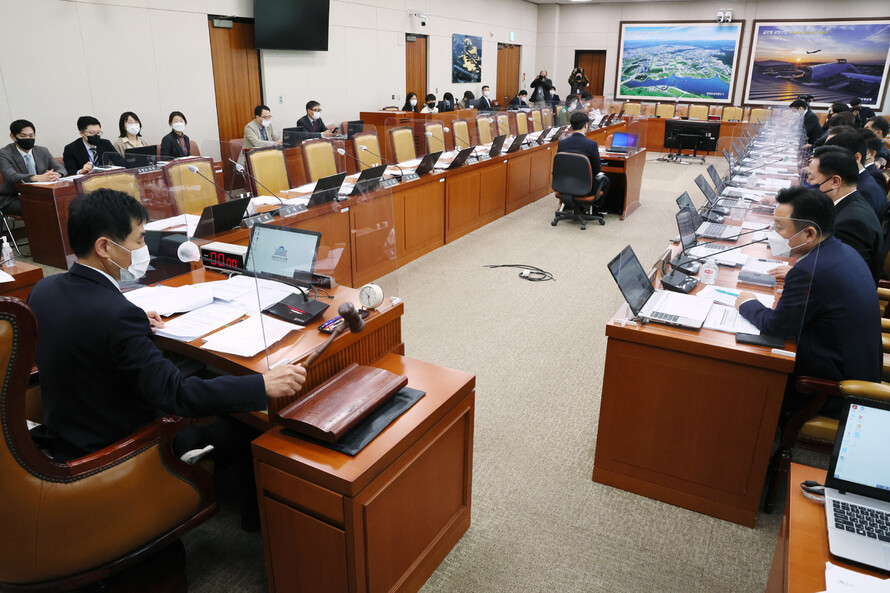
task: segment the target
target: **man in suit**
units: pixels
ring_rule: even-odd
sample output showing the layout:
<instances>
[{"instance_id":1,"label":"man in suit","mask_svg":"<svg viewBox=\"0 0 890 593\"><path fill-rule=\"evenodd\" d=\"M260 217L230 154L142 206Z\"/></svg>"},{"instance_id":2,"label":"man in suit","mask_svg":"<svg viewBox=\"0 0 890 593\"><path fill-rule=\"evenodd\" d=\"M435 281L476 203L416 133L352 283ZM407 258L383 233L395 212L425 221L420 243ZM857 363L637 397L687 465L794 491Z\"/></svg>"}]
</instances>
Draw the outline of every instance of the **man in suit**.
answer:
<instances>
[{"instance_id":1,"label":"man in suit","mask_svg":"<svg viewBox=\"0 0 890 593\"><path fill-rule=\"evenodd\" d=\"M842 128L835 128L824 146L837 146L849 150L854 156L857 168L858 180L856 189L872 207L880 220L882 220L888 204L886 192L883 185L879 185L869 172L865 170L864 163L867 150L864 138L852 128L843 128L841 132L833 133Z\"/></svg>"},{"instance_id":2,"label":"man in suit","mask_svg":"<svg viewBox=\"0 0 890 593\"><path fill-rule=\"evenodd\" d=\"M321 118L321 114L322 110L319 102L313 100L306 103L306 115L300 118L297 122L297 127L301 132L320 133L325 137L330 137L335 129L335 126L326 126Z\"/></svg>"},{"instance_id":3,"label":"man in suit","mask_svg":"<svg viewBox=\"0 0 890 593\"><path fill-rule=\"evenodd\" d=\"M807 138L807 143L812 145L822 134L821 126L817 115L810 110L806 101L802 99L798 99L789 104L791 109L803 114L803 123Z\"/></svg>"},{"instance_id":4,"label":"man in suit","mask_svg":"<svg viewBox=\"0 0 890 593\"><path fill-rule=\"evenodd\" d=\"M478 111L490 111L494 110L493 104L490 97L490 87L487 85L483 85L481 91L481 97L477 100L476 105Z\"/></svg>"},{"instance_id":5,"label":"man in suit","mask_svg":"<svg viewBox=\"0 0 890 593\"><path fill-rule=\"evenodd\" d=\"M48 276L34 287L28 300L38 320L37 363L40 369L44 423L33 435L56 460L66 461L90 453L128 436L154 420L160 413L197 417L266 409L266 397L290 397L299 391L305 379L305 370L299 366L281 366L263 375L225 376L206 380L186 376L154 345L151 325L162 325L161 318L130 303L120 292L119 281L143 276L150 259L144 237L148 213L143 205L125 193L102 188L72 201L67 225L70 244L78 260L67 273Z\"/></svg>"},{"instance_id":6,"label":"man in suit","mask_svg":"<svg viewBox=\"0 0 890 593\"><path fill-rule=\"evenodd\" d=\"M795 255L798 260L786 274L783 291L774 309L764 307L751 292L741 291L735 303L742 316L765 334L798 340L793 374L789 379L784 406L787 412L796 411L809 399L793 391L796 376L810 376L831 380L853 379L879 382L881 378L882 351L879 304L871 273L852 248L833 236L836 214L830 200L820 192L804 187L795 187L779 191L775 216L775 227L769 238L771 249L776 256ZM837 413L829 407L828 413Z\"/></svg>"},{"instance_id":7,"label":"man in suit","mask_svg":"<svg viewBox=\"0 0 890 593\"><path fill-rule=\"evenodd\" d=\"M89 173L94 167L102 167L110 165L124 166L123 159L110 141L101 137L102 133L100 121L93 116L80 116L77 121L77 127L80 135L78 139L65 146L63 152L63 160L65 169L68 173L81 175Z\"/></svg>"},{"instance_id":8,"label":"man in suit","mask_svg":"<svg viewBox=\"0 0 890 593\"><path fill-rule=\"evenodd\" d=\"M829 197L835 206L834 236L854 249L862 258L870 269L875 283L879 280L883 264L883 240L881 225L875 212L856 189L859 178L856 160L850 151L842 147L826 146L816 150L808 168L808 183Z\"/></svg>"},{"instance_id":9,"label":"man in suit","mask_svg":"<svg viewBox=\"0 0 890 593\"><path fill-rule=\"evenodd\" d=\"M850 100L850 107L855 117L855 121L854 126L861 129L867 121L875 116L875 112L871 108L861 105L861 101L858 97Z\"/></svg>"},{"instance_id":10,"label":"man in suit","mask_svg":"<svg viewBox=\"0 0 890 593\"><path fill-rule=\"evenodd\" d=\"M570 117L570 123L573 133L558 142L558 152L567 152L581 154L587 157L591 164L592 180L600 171L600 160L597 142L593 141L586 137L586 127L589 122L589 117L586 111L574 111Z\"/></svg>"},{"instance_id":11,"label":"man in suit","mask_svg":"<svg viewBox=\"0 0 890 593\"><path fill-rule=\"evenodd\" d=\"M13 121L10 125L10 137L13 142L0 150L0 174L2 181L0 188L0 211L6 214L21 214L21 208L15 184L21 182L53 182L66 175L66 170L56 161L45 147L35 145L36 129L32 122L22 119Z\"/></svg>"},{"instance_id":12,"label":"man in suit","mask_svg":"<svg viewBox=\"0 0 890 593\"><path fill-rule=\"evenodd\" d=\"M875 116L866 122L864 127L871 130L877 136L882 140L883 145L881 149L877 151L876 160L882 159L885 167L890 160L890 152L887 148L888 140L888 135L890 135L890 124L883 116Z\"/></svg>"},{"instance_id":13,"label":"man in suit","mask_svg":"<svg viewBox=\"0 0 890 593\"><path fill-rule=\"evenodd\" d=\"M880 188L886 188L886 179L882 171L877 165L875 161L878 152L883 146L881 139L868 128L861 128L857 130L865 142L866 152L864 163L865 170L873 177Z\"/></svg>"},{"instance_id":14,"label":"man in suit","mask_svg":"<svg viewBox=\"0 0 890 593\"><path fill-rule=\"evenodd\" d=\"M536 78L530 83L530 87L534 89L532 95L531 100L536 106L541 108L546 107L550 99L550 92L553 87L552 81L548 77L548 73L543 69Z\"/></svg>"},{"instance_id":15,"label":"man in suit","mask_svg":"<svg viewBox=\"0 0 890 593\"><path fill-rule=\"evenodd\" d=\"M528 94L524 89L519 91L517 95L512 98L508 104L508 109L514 109L529 108L529 104L526 101Z\"/></svg>"},{"instance_id":16,"label":"man in suit","mask_svg":"<svg viewBox=\"0 0 890 593\"><path fill-rule=\"evenodd\" d=\"M244 128L244 133L243 148L250 148L272 146L279 146L282 141L281 135L275 133L272 123L272 116L269 107L262 105L257 105L254 110L255 116Z\"/></svg>"}]
</instances>

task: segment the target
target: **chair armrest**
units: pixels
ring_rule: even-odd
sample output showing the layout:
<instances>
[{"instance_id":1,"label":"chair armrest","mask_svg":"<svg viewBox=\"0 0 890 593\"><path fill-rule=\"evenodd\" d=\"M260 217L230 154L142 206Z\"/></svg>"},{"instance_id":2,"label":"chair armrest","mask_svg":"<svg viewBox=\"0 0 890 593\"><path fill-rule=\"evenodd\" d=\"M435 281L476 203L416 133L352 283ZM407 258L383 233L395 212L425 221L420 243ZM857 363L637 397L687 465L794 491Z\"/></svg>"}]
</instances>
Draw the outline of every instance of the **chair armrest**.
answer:
<instances>
[{"instance_id":1,"label":"chair armrest","mask_svg":"<svg viewBox=\"0 0 890 593\"><path fill-rule=\"evenodd\" d=\"M806 394L814 394L826 396L836 396L843 397L841 386L841 382L802 376L797 379L795 387L798 392Z\"/></svg>"},{"instance_id":2,"label":"chair armrest","mask_svg":"<svg viewBox=\"0 0 890 593\"><path fill-rule=\"evenodd\" d=\"M845 380L840 383L840 388L844 395L849 396L854 396L886 402L890 402L890 385L865 381L855 380Z\"/></svg>"},{"instance_id":3,"label":"chair armrest","mask_svg":"<svg viewBox=\"0 0 890 593\"><path fill-rule=\"evenodd\" d=\"M881 318L881 328L883 332L890 332L890 319L886 318Z\"/></svg>"}]
</instances>

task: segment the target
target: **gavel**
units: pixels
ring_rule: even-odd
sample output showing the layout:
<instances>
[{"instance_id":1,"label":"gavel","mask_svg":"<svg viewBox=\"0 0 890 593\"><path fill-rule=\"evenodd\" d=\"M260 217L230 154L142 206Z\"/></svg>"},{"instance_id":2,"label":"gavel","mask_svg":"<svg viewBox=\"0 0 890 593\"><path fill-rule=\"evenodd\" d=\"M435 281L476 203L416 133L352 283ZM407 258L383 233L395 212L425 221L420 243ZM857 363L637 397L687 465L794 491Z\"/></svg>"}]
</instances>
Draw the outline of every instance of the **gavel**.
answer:
<instances>
[{"instance_id":1,"label":"gavel","mask_svg":"<svg viewBox=\"0 0 890 593\"><path fill-rule=\"evenodd\" d=\"M302 364L307 369L320 355L324 353L331 343L348 328L350 332L355 333L361 332L365 326L364 320L351 302L345 302L339 306L338 311L339 315L343 318L344 323L337 327L324 343L323 343L304 360Z\"/></svg>"}]
</instances>

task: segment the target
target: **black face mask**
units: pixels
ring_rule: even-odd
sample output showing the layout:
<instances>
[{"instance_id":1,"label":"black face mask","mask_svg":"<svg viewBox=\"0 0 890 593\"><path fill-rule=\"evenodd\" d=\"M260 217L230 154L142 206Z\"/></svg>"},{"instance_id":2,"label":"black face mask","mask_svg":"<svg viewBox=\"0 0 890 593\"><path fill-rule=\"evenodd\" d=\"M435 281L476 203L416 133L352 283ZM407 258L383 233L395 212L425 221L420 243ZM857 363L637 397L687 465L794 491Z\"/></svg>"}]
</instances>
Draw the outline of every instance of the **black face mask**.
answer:
<instances>
[{"instance_id":1,"label":"black face mask","mask_svg":"<svg viewBox=\"0 0 890 593\"><path fill-rule=\"evenodd\" d=\"M35 138L28 138L24 139L16 138L15 141L18 146L23 150L28 151L34 147L35 143Z\"/></svg>"},{"instance_id":2,"label":"black face mask","mask_svg":"<svg viewBox=\"0 0 890 593\"><path fill-rule=\"evenodd\" d=\"M428 107L432 109L433 108L435 107L435 102L430 102L426 104L428 105Z\"/></svg>"},{"instance_id":3,"label":"black face mask","mask_svg":"<svg viewBox=\"0 0 890 593\"><path fill-rule=\"evenodd\" d=\"M91 135L86 137L87 142L91 145L96 146L98 146L101 140L101 136L97 134L95 135Z\"/></svg>"}]
</instances>

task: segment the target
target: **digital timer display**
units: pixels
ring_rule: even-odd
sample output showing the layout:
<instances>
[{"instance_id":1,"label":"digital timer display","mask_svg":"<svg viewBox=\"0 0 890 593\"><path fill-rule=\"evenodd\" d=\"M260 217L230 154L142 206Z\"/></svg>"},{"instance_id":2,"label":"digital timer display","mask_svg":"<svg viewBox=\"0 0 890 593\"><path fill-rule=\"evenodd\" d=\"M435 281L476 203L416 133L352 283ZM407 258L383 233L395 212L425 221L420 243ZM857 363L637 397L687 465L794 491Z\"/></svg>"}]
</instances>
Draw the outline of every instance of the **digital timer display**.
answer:
<instances>
[{"instance_id":1,"label":"digital timer display","mask_svg":"<svg viewBox=\"0 0 890 593\"><path fill-rule=\"evenodd\" d=\"M203 264L207 267L232 268L243 268L245 263L245 253L239 253L205 246L201 248Z\"/></svg>"}]
</instances>

